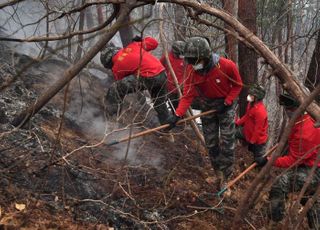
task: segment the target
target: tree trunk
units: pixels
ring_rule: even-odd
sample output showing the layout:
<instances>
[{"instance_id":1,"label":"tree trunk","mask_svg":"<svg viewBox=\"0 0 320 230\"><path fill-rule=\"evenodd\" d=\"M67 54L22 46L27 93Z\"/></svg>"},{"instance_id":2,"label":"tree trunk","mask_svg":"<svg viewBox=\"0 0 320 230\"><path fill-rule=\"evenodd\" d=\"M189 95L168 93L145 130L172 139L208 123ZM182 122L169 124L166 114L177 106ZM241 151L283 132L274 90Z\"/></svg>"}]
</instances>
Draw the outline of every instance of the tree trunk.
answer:
<instances>
[{"instance_id":1,"label":"tree trunk","mask_svg":"<svg viewBox=\"0 0 320 230\"><path fill-rule=\"evenodd\" d=\"M237 50L237 40L233 35L226 33L225 36L226 47L225 48L228 56L232 61L237 62L238 61ZM229 13L236 18L237 16L237 5L238 1L236 0L222 0L224 10ZM234 32L235 32L233 28L227 24L225 24L226 29L231 31Z\"/></svg>"},{"instance_id":2,"label":"tree trunk","mask_svg":"<svg viewBox=\"0 0 320 230\"><path fill-rule=\"evenodd\" d=\"M287 39L285 49L285 63L290 64L292 71L293 69L293 41L292 37L293 35L292 14L292 6L293 8L292 0L288 0L287 4L288 9L287 18Z\"/></svg>"},{"instance_id":3,"label":"tree trunk","mask_svg":"<svg viewBox=\"0 0 320 230\"><path fill-rule=\"evenodd\" d=\"M133 31L131 26L124 26L119 29L120 37L124 48L126 46L130 43L131 43L133 36ZM125 22L127 25L130 20L130 16L128 14L125 21Z\"/></svg>"},{"instance_id":4,"label":"tree trunk","mask_svg":"<svg viewBox=\"0 0 320 230\"><path fill-rule=\"evenodd\" d=\"M186 23L185 17L186 13L185 9L180 6L176 5L174 7L175 12L175 16L176 28L174 31L175 38L176 40L180 40L184 41L186 37L186 35L187 27L183 25L187 24Z\"/></svg>"},{"instance_id":5,"label":"tree trunk","mask_svg":"<svg viewBox=\"0 0 320 230\"><path fill-rule=\"evenodd\" d=\"M318 31L317 41L316 44L312 57L309 67L308 73L305 81L305 85L310 89L310 91L314 90L314 89L320 82L320 32ZM316 100L319 104L320 102L320 96L319 94L316 98Z\"/></svg>"},{"instance_id":6,"label":"tree trunk","mask_svg":"<svg viewBox=\"0 0 320 230\"><path fill-rule=\"evenodd\" d=\"M99 24L103 24L104 20L103 7L102 5L97 5L96 8L97 8L98 22Z\"/></svg>"},{"instance_id":7,"label":"tree trunk","mask_svg":"<svg viewBox=\"0 0 320 230\"><path fill-rule=\"evenodd\" d=\"M128 14L125 19L125 26L120 27L119 32L120 36L123 46L124 47L128 45L128 44L132 42L133 35L133 31L131 26L129 25L130 19L130 15Z\"/></svg>"},{"instance_id":8,"label":"tree trunk","mask_svg":"<svg viewBox=\"0 0 320 230\"><path fill-rule=\"evenodd\" d=\"M255 51L244 44L240 42L238 46L239 54L239 69L242 78L244 83L244 86L248 86L253 84L253 83L257 82L257 55ZM256 34L256 0L239 0L239 5L238 10L239 20L242 21L243 25L247 27L252 33ZM243 89L240 94L240 117L245 113L247 101L246 100L248 89L247 87L243 87Z\"/></svg>"}]
</instances>

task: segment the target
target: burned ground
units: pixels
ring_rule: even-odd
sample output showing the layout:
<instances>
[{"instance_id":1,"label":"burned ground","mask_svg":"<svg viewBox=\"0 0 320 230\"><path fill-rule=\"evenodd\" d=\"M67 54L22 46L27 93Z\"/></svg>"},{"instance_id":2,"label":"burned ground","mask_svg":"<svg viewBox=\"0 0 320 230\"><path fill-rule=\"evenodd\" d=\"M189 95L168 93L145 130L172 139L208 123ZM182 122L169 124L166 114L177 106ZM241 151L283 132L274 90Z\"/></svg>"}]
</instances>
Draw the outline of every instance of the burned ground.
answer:
<instances>
[{"instance_id":1,"label":"burned ground","mask_svg":"<svg viewBox=\"0 0 320 230\"><path fill-rule=\"evenodd\" d=\"M0 226L4 229L107 229L111 227L118 229L229 229L232 219L240 197L246 189L256 172L252 171L233 187L231 197L215 197L214 174L204 148L200 146L190 128L179 129L173 139L166 133L156 133L113 146L107 144L129 134L132 127L132 133L142 131L145 123L138 123L132 126L132 120L137 111L133 103L124 106L126 112L117 122L104 120L102 101L106 83L83 72L70 85L67 97L67 108L63 114L64 90L55 96L31 121L25 128L15 129L9 122L48 88L68 65L52 58L41 62L13 52L7 46L1 45L2 58L1 63L0 132L0 168L1 172L0 187ZM243 229L259 228L266 224L265 203L263 193L258 204L243 223ZM248 167L252 161L250 154L242 147L238 145L236 160L236 174Z\"/></svg>"}]
</instances>

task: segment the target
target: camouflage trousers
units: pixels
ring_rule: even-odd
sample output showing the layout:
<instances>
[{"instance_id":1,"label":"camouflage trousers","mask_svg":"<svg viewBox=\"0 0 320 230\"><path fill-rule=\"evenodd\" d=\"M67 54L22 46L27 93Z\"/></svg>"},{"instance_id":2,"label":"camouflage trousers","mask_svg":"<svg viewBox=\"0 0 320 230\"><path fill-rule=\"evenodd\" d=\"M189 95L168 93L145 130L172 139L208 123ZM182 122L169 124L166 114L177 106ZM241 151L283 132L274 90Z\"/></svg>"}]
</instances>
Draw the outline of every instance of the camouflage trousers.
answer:
<instances>
[{"instance_id":1,"label":"camouflage trousers","mask_svg":"<svg viewBox=\"0 0 320 230\"><path fill-rule=\"evenodd\" d=\"M243 132L243 127L241 126L237 126L236 129L235 137L238 139L245 141L245 142L248 146L248 152L249 150L252 154L253 152L254 159L256 162L259 161L259 158L262 158L265 152L266 148L266 143L262 144L254 144L248 143L245 139Z\"/></svg>"},{"instance_id":2,"label":"camouflage trousers","mask_svg":"<svg viewBox=\"0 0 320 230\"><path fill-rule=\"evenodd\" d=\"M163 124L165 123L169 115L169 111L166 104L167 99L166 82L167 78L165 72L163 72L158 75L154 77L150 78L137 78L132 75L125 78L119 81L114 82L113 84L107 91L104 102L105 109L107 116L112 116L116 114L121 110L121 106L125 95L132 93L138 93L144 90L148 90L150 94L153 104L153 106L157 113L160 123ZM141 96L141 100L145 100L143 96Z\"/></svg>"},{"instance_id":3,"label":"camouflage trousers","mask_svg":"<svg viewBox=\"0 0 320 230\"><path fill-rule=\"evenodd\" d=\"M277 180L272 186L269 194L270 204L270 208L269 217L274 221L278 222L282 220L284 215L285 207L285 202L288 197L288 193L299 192L302 188L311 170L312 167L302 166L295 168L291 169L279 178ZM320 202L319 197L314 204L309 210L307 214L308 222L310 229L320 229ZM309 197L313 195L319 185L320 181L320 168L317 168L315 173L310 184L307 189L305 195L301 200L301 204L305 205Z\"/></svg>"},{"instance_id":4,"label":"camouflage trousers","mask_svg":"<svg viewBox=\"0 0 320 230\"><path fill-rule=\"evenodd\" d=\"M216 171L221 171L226 179L232 174L233 170L234 157L235 143L235 125L234 121L235 117L235 111L236 103L234 102L231 106L226 109L223 113L215 113L202 117L201 116L202 125L204 136L209 153L210 160L213 167ZM206 101L206 103L201 105L206 107L202 112L217 108L219 106L224 103L224 99L216 99L214 100Z\"/></svg>"}]
</instances>

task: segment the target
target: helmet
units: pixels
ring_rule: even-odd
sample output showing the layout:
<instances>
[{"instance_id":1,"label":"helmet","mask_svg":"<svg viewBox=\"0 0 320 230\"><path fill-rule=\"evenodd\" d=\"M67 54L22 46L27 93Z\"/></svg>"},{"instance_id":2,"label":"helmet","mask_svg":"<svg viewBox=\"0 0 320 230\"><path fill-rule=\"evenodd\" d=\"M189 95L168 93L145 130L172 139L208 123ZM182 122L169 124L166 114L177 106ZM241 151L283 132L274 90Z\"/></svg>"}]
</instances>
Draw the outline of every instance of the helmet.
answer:
<instances>
[{"instance_id":1,"label":"helmet","mask_svg":"<svg viewBox=\"0 0 320 230\"><path fill-rule=\"evenodd\" d=\"M261 86L257 84L255 84L249 88L248 93L251 95L255 96L258 101L262 100L265 96L265 89Z\"/></svg>"},{"instance_id":2,"label":"helmet","mask_svg":"<svg viewBox=\"0 0 320 230\"><path fill-rule=\"evenodd\" d=\"M111 69L113 64L112 61L113 56L121 49L119 47L109 46L108 46L102 50L100 54L100 60L104 67L110 69Z\"/></svg>"},{"instance_id":3,"label":"helmet","mask_svg":"<svg viewBox=\"0 0 320 230\"><path fill-rule=\"evenodd\" d=\"M192 37L187 40L184 50L184 54L186 61L190 64L194 64L200 59L210 59L212 51L209 43L207 39L203 37Z\"/></svg>"},{"instance_id":4,"label":"helmet","mask_svg":"<svg viewBox=\"0 0 320 230\"><path fill-rule=\"evenodd\" d=\"M183 55L184 49L186 43L183 41L175 41L172 45L172 51L176 56Z\"/></svg>"},{"instance_id":5,"label":"helmet","mask_svg":"<svg viewBox=\"0 0 320 230\"><path fill-rule=\"evenodd\" d=\"M299 102L290 95L287 93L282 93L281 95L280 93L279 100L279 104L289 109L291 108L295 108L299 106L300 104Z\"/></svg>"}]
</instances>

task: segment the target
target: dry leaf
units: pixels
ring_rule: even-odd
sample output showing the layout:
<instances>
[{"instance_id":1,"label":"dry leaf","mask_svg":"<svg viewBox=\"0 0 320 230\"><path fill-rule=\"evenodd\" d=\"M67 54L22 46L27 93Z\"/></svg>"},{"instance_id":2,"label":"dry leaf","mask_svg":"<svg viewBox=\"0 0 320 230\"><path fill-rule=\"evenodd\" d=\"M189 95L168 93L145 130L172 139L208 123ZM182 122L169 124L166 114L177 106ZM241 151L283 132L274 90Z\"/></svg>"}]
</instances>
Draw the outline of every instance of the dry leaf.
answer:
<instances>
[{"instance_id":1,"label":"dry leaf","mask_svg":"<svg viewBox=\"0 0 320 230\"><path fill-rule=\"evenodd\" d=\"M209 177L205 179L208 184L213 184L215 180L214 177Z\"/></svg>"},{"instance_id":2,"label":"dry leaf","mask_svg":"<svg viewBox=\"0 0 320 230\"><path fill-rule=\"evenodd\" d=\"M20 204L16 203L15 206L15 208L19 211L21 211L25 209L26 207L26 205L24 204Z\"/></svg>"},{"instance_id":3,"label":"dry leaf","mask_svg":"<svg viewBox=\"0 0 320 230\"><path fill-rule=\"evenodd\" d=\"M1 206L0 207L0 219L2 214Z\"/></svg>"}]
</instances>

